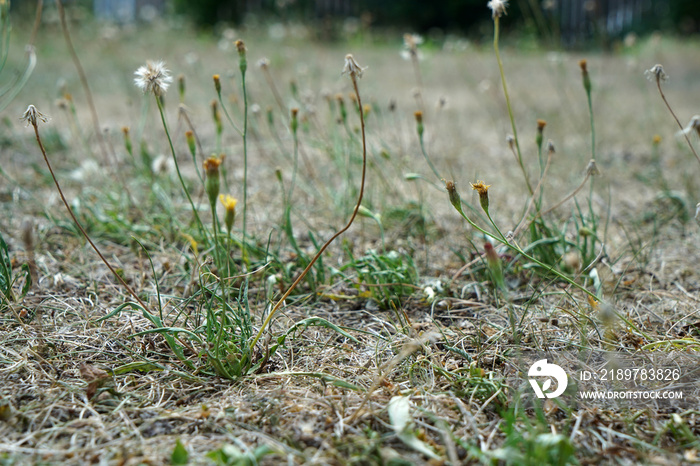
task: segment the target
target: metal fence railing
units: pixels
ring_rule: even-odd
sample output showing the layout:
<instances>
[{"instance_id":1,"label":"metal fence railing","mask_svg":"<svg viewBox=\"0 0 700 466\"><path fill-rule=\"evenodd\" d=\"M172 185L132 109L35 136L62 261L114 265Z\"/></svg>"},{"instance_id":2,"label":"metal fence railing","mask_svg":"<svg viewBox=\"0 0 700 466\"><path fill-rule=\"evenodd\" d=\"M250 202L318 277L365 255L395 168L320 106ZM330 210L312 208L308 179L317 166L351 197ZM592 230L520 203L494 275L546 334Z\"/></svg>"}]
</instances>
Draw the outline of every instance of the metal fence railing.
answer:
<instances>
[{"instance_id":1,"label":"metal fence railing","mask_svg":"<svg viewBox=\"0 0 700 466\"><path fill-rule=\"evenodd\" d=\"M564 45L570 45L590 39L596 36L608 38L617 37L627 32L640 29L650 25L659 24L659 18L669 10L669 0L552 0L544 3L546 13L557 27Z\"/></svg>"}]
</instances>

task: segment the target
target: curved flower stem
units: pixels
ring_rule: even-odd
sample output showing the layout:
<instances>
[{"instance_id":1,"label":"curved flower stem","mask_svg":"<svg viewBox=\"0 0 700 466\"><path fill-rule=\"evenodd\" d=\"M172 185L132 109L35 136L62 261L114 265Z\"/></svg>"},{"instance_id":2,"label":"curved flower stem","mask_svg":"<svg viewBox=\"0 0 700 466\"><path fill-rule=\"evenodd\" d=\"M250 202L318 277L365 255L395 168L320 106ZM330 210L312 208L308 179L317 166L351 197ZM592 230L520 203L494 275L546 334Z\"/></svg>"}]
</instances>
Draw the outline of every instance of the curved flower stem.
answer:
<instances>
[{"instance_id":1,"label":"curved flower stem","mask_svg":"<svg viewBox=\"0 0 700 466\"><path fill-rule=\"evenodd\" d=\"M524 227L526 219L533 207L533 206L537 205L537 212L534 218L527 224L528 226L540 215L541 209L542 194L540 190L543 183L547 175L552 159L553 151L549 149L547 161L541 174L540 179L534 189L534 192L529 201L526 209L522 216L520 221L513 231L513 238L517 238ZM538 194L540 199L536 201Z\"/></svg>"},{"instance_id":2,"label":"curved flower stem","mask_svg":"<svg viewBox=\"0 0 700 466\"><path fill-rule=\"evenodd\" d=\"M438 180L438 181L442 180L442 178L439 174L437 170L429 157L425 148L423 134L419 134L419 140L420 146L422 153L423 156L430 168Z\"/></svg>"},{"instance_id":3,"label":"curved flower stem","mask_svg":"<svg viewBox=\"0 0 700 466\"><path fill-rule=\"evenodd\" d=\"M144 311L148 311L148 306L126 282L122 277L109 263L91 239L78 220L66 199L59 183L55 175L40 137L38 130L38 126L32 122L37 142L63 203L76 226L102 261L125 289L138 303Z\"/></svg>"},{"instance_id":4,"label":"curved flower stem","mask_svg":"<svg viewBox=\"0 0 700 466\"><path fill-rule=\"evenodd\" d=\"M248 347L248 351L252 351L264 332L270 324L272 319L276 314L290 294L303 279L326 249L333 241L350 228L356 217L363 199L366 179L367 151L366 145L365 124L363 112L358 112L360 117L362 140L362 154L363 158L361 182L358 198L348 223L334 234L330 239L326 241L306 267L278 301L271 310L265 320L262 324L260 329ZM355 93L358 100L358 104L362 109L362 104L356 77L354 74L349 74L352 80Z\"/></svg>"},{"instance_id":5,"label":"curved flower stem","mask_svg":"<svg viewBox=\"0 0 700 466\"><path fill-rule=\"evenodd\" d=\"M228 122L239 135L243 136L243 133L234 122L231 117L228 111L226 106L223 101L222 95L220 91L217 91L218 100L220 105L223 110Z\"/></svg>"},{"instance_id":6,"label":"curved flower stem","mask_svg":"<svg viewBox=\"0 0 700 466\"><path fill-rule=\"evenodd\" d=\"M531 185L526 171L523 162L521 150L519 144L519 140L513 113L509 96L507 86L504 70L499 49L499 16L494 16L494 38L493 45L499 68L500 75L508 112L510 120L517 153L517 159L524 176L529 193L532 195L534 191Z\"/></svg>"},{"instance_id":7,"label":"curved flower stem","mask_svg":"<svg viewBox=\"0 0 700 466\"><path fill-rule=\"evenodd\" d=\"M94 102L85 71L84 70L73 46L65 16L64 8L61 0L56 0L56 4L63 33L68 49L77 71L82 85L84 89L91 115L95 133L95 137L97 138L103 157L113 163L116 170L116 162L112 160L109 156L102 132Z\"/></svg>"},{"instance_id":8,"label":"curved flower stem","mask_svg":"<svg viewBox=\"0 0 700 466\"><path fill-rule=\"evenodd\" d=\"M206 238L206 231L198 214L198 211L191 197L188 189L181 174L176 154L165 117L163 106L159 96L154 95L157 104L164 130L168 140L176 171L179 180L190 204L202 236Z\"/></svg>"},{"instance_id":9,"label":"curved flower stem","mask_svg":"<svg viewBox=\"0 0 700 466\"><path fill-rule=\"evenodd\" d=\"M522 250L517 244L509 242L502 234L493 221L487 212L490 221L500 235L496 240L518 254L522 256L546 270L552 273L566 282L582 291L592 298L597 300L599 299L595 294L573 280L552 267L548 266L529 254ZM490 236L494 236L479 226L466 215L461 208L456 208L456 209L461 216L474 228L484 234Z\"/></svg>"},{"instance_id":10,"label":"curved flower stem","mask_svg":"<svg viewBox=\"0 0 700 466\"><path fill-rule=\"evenodd\" d=\"M242 233L241 252L243 261L247 264L249 261L247 254L247 230L248 188L247 176L248 172L247 136L248 128L248 97L246 87L246 74L244 70L241 70L241 83L244 102L243 129L242 133L243 147L243 201L242 224Z\"/></svg>"},{"instance_id":11,"label":"curved flower stem","mask_svg":"<svg viewBox=\"0 0 700 466\"><path fill-rule=\"evenodd\" d=\"M572 279L558 271L554 268L545 264L524 251L514 242L509 242L505 237L495 238L496 240L510 249L533 263L550 272L562 280L583 292L595 301L600 301L599 297ZM491 235L472 221L462 210L461 204L453 205L460 215L475 229L486 235ZM616 316L622 320L627 325L645 338L650 339L649 335L642 331L623 315L615 311ZM489 220L493 223L489 215Z\"/></svg>"},{"instance_id":12,"label":"curved flower stem","mask_svg":"<svg viewBox=\"0 0 700 466\"><path fill-rule=\"evenodd\" d=\"M662 98L666 106L670 112L677 123L686 141L692 152L700 164L700 157L694 148L688 136L684 130L683 126L675 114L675 113L666 98L662 90L661 84L661 80L660 76L656 76L656 81L657 87Z\"/></svg>"},{"instance_id":13,"label":"curved flower stem","mask_svg":"<svg viewBox=\"0 0 700 466\"><path fill-rule=\"evenodd\" d=\"M219 245L219 230L220 226L216 209L216 203L215 201L210 204L212 215L212 224L214 232L214 258L216 262L217 268L221 268L222 265L221 260ZM218 274L221 275L222 270L219 270Z\"/></svg>"}]
</instances>

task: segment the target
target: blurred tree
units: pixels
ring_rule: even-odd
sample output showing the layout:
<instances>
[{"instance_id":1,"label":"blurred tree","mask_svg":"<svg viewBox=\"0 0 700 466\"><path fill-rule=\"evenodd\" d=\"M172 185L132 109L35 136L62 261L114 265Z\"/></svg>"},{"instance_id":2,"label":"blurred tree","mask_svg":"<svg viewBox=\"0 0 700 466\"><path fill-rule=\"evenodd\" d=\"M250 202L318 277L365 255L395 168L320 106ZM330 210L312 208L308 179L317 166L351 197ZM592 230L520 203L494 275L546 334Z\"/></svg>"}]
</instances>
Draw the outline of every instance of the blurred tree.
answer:
<instances>
[{"instance_id":1,"label":"blurred tree","mask_svg":"<svg viewBox=\"0 0 700 466\"><path fill-rule=\"evenodd\" d=\"M421 0L178 0L172 0L177 13L186 15L196 24L202 26L212 26L219 22L241 22L248 13L277 20L295 19L307 22L327 22L330 18L342 19L350 16L370 18L372 25L383 27L397 27L421 33L437 28L446 31L469 33L477 26L488 22L490 18L486 0L443 0L432 2ZM541 35L546 35L558 30L564 35L568 32L559 28L569 29L569 36L573 42L589 39L593 35L614 37L626 31L648 32L662 28L679 33L700 31L700 1L696 0L510 0L505 26L522 26L533 27ZM628 17L634 19L630 26L626 21Z\"/></svg>"}]
</instances>

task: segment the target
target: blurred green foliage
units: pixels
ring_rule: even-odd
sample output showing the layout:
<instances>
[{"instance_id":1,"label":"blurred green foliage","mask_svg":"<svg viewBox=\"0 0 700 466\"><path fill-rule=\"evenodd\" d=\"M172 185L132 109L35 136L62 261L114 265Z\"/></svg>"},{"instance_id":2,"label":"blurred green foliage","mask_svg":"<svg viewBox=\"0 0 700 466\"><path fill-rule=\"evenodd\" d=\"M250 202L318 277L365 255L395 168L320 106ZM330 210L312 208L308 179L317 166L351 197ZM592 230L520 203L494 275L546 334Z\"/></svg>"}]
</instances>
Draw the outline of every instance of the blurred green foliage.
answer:
<instances>
[{"instance_id":1,"label":"blurred green foliage","mask_svg":"<svg viewBox=\"0 0 700 466\"><path fill-rule=\"evenodd\" d=\"M188 0L173 0L175 13L187 15L199 26L212 26L220 22L240 23L248 13L263 18L272 18L282 20L294 19L306 22L319 22L350 17L361 18L363 24L369 24L373 26L402 28L422 33L437 29L448 32L473 33L476 26L483 24L490 19L490 13L486 6L487 0L442 0L438 2L427 2L423 0L345 0L335 1L313 0L261 0L244 2L239 0L202 0L195 2ZM632 28L637 32L644 33L660 29L680 33L700 33L700 3L696 0L652 0L652 21L646 20ZM572 0L554 0L549 2L537 0L511 0L505 22L518 27L535 26L533 19L533 8L542 7L549 3L557 8L562 7L559 2L568 2L569 7L580 2ZM598 0L601 12L610 0Z\"/></svg>"}]
</instances>

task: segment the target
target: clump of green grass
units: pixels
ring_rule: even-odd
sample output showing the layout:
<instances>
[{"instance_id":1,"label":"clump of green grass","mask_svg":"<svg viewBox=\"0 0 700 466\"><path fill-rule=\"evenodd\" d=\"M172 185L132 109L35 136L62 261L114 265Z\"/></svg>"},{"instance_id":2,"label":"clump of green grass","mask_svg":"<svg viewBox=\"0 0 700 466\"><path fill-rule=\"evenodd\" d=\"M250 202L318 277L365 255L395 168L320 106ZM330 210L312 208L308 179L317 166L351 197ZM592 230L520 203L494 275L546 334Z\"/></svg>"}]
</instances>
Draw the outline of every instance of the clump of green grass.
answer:
<instances>
[{"instance_id":1,"label":"clump of green grass","mask_svg":"<svg viewBox=\"0 0 700 466\"><path fill-rule=\"evenodd\" d=\"M10 256L8 247L1 233L0 235L0 310L3 310L20 300L27 294L32 284L31 271L28 263L21 264L19 273L14 272ZM21 287L18 294L15 288L21 284Z\"/></svg>"},{"instance_id":2,"label":"clump of green grass","mask_svg":"<svg viewBox=\"0 0 700 466\"><path fill-rule=\"evenodd\" d=\"M259 370L284 340L284 335L273 348L258 349L257 344L286 300L334 240L350 228L361 206L365 187L367 151L364 114L359 112L361 133L362 173L357 201L348 222L320 247L275 305L270 308L257 331L250 307L249 294L249 274L244 274L250 262L246 225L247 185L247 93L245 83L247 64L245 45L240 40L236 42L244 98L243 129L238 131L243 140L243 195L242 238L235 241L232 235L238 201L230 195L221 193L222 177L226 186L225 156L209 156L203 163L203 176L199 176L211 215L211 227L205 224L181 170L164 109L164 97L173 79L163 62L150 62L136 71L135 83L146 95L154 98L181 188L190 206L197 239L187 233L196 255L198 242L202 242L213 261L213 267L205 263L195 265L198 288L193 298L201 312L193 315L184 306L167 311L163 304L157 277L155 282L157 303L155 311L125 280L122 273L110 264L87 232L69 204L53 169L39 132L39 123L48 120L33 106L29 107L23 118L34 130L37 141L60 196L76 227L116 278L136 302L120 305L102 321L127 310L138 311L154 325L150 332L161 334L176 357L190 370L194 370L203 363L219 376L231 379ZM295 245L290 215L297 171L298 145L298 110L293 108L290 129L294 137L294 163L291 184L284 200L285 208L284 228L291 243ZM364 70L351 55L346 55L344 73L350 76L358 105L362 108L358 82ZM213 110L217 144L217 148L221 148L222 123L215 106ZM186 137L192 159L196 160L194 133L188 133ZM123 133L126 150L133 158L133 146L128 129ZM319 325L341 330L324 320L312 319L303 325ZM216 75L214 81L218 99L228 116L221 95L221 84ZM217 200L224 206L224 235L217 210ZM240 249L240 268L232 255L233 245ZM135 239L147 254L155 278L156 272L150 255L139 240ZM180 85L180 100L184 99L184 86ZM237 128L229 116L230 123Z\"/></svg>"}]
</instances>

